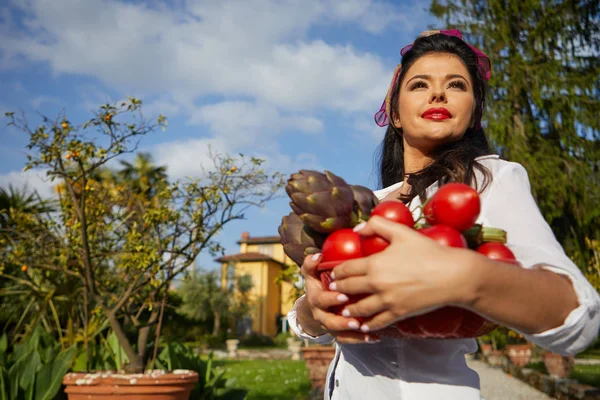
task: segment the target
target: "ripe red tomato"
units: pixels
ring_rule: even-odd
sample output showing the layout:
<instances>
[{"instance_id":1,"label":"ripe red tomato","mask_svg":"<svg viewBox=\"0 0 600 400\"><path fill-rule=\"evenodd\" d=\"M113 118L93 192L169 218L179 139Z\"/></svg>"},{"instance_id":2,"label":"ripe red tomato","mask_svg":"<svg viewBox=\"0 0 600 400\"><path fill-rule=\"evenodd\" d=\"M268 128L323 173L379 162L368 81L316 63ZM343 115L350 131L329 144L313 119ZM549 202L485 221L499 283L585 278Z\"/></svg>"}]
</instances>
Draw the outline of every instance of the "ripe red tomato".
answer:
<instances>
[{"instance_id":1,"label":"ripe red tomato","mask_svg":"<svg viewBox=\"0 0 600 400\"><path fill-rule=\"evenodd\" d=\"M484 255L489 258L495 260L513 263L516 263L516 258L514 254L508 247L501 243L497 242L489 242L481 245L476 249L477 252Z\"/></svg>"},{"instance_id":2,"label":"ripe red tomato","mask_svg":"<svg viewBox=\"0 0 600 400\"><path fill-rule=\"evenodd\" d=\"M418 231L423 234L436 241L440 244L444 246L462 248L467 248L468 246L467 242L463 235L455 229L449 226L443 225L435 225L433 226L419 229Z\"/></svg>"},{"instance_id":3,"label":"ripe red tomato","mask_svg":"<svg viewBox=\"0 0 600 400\"><path fill-rule=\"evenodd\" d=\"M388 220L405 225L410 227L414 227L414 219L408 207L402 202L390 200L391 201L385 201L377 205L371 212L371 216L375 215L380 216ZM364 256L369 256L384 250L389 245L388 241L378 236L361 237L361 244Z\"/></svg>"},{"instance_id":4,"label":"ripe red tomato","mask_svg":"<svg viewBox=\"0 0 600 400\"><path fill-rule=\"evenodd\" d=\"M374 207L371 213L371 216L377 215L394 222L406 225L406 226L413 227L414 225L414 219L411 212L405 204L401 202L397 201L389 200L380 203Z\"/></svg>"},{"instance_id":5,"label":"ripe red tomato","mask_svg":"<svg viewBox=\"0 0 600 400\"><path fill-rule=\"evenodd\" d=\"M335 261L342 261L362 257L360 235L349 228L338 230L328 235L322 246L322 259L321 263Z\"/></svg>"},{"instance_id":6,"label":"ripe red tomato","mask_svg":"<svg viewBox=\"0 0 600 400\"><path fill-rule=\"evenodd\" d=\"M361 237L351 229L342 229L334 232L329 235L324 242L322 248L322 259L317 268L320 272L320 277L324 290L329 290L329 284L334 281L331 277L331 269L342 261L362 257L361 242ZM365 295L353 295L349 297L348 305L354 303L365 297ZM331 307L330 311L340 316L345 306ZM360 323L364 319L357 318Z\"/></svg>"},{"instance_id":7,"label":"ripe red tomato","mask_svg":"<svg viewBox=\"0 0 600 400\"><path fill-rule=\"evenodd\" d=\"M433 217L432 201L428 200L423 207L423 215L426 219L429 224L434 225L435 225L435 221Z\"/></svg>"},{"instance_id":8,"label":"ripe red tomato","mask_svg":"<svg viewBox=\"0 0 600 400\"><path fill-rule=\"evenodd\" d=\"M481 207L480 199L476 190L465 184L459 183L451 183L441 186L428 202L430 208L429 217L425 211L427 221L429 224L434 225L440 224L449 226L462 232L470 228L476 221L479 215Z\"/></svg>"},{"instance_id":9,"label":"ripe red tomato","mask_svg":"<svg viewBox=\"0 0 600 400\"><path fill-rule=\"evenodd\" d=\"M366 257L371 255L382 251L389 246L389 242L379 236L373 235L374 236L361 237L361 244L363 255Z\"/></svg>"}]
</instances>

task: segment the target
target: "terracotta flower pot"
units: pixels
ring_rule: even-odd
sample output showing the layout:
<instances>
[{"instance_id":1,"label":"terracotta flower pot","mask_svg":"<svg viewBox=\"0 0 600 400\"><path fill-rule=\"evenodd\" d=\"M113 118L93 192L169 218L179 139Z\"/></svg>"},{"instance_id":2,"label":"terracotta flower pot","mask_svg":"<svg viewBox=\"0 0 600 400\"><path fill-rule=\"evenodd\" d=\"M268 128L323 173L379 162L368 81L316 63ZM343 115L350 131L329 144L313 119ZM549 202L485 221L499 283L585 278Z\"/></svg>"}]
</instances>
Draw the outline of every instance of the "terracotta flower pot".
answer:
<instances>
[{"instance_id":1,"label":"terracotta flower pot","mask_svg":"<svg viewBox=\"0 0 600 400\"><path fill-rule=\"evenodd\" d=\"M492 366L498 367L502 367L504 365L505 355L502 351L498 350L491 350L485 357L487 362Z\"/></svg>"},{"instance_id":2,"label":"terracotta flower pot","mask_svg":"<svg viewBox=\"0 0 600 400\"><path fill-rule=\"evenodd\" d=\"M492 344L484 343L483 343L480 345L482 354L485 356L489 355L493 348Z\"/></svg>"},{"instance_id":3,"label":"terracotta flower pot","mask_svg":"<svg viewBox=\"0 0 600 400\"><path fill-rule=\"evenodd\" d=\"M103 399L136 400L148 399L153 400L188 400L194 385L198 380L198 375L195 371L177 370L168 373L163 371L156 370L140 374L124 374L107 372L91 373L69 373L64 376L63 383L69 400L99 400Z\"/></svg>"},{"instance_id":4,"label":"terracotta flower pot","mask_svg":"<svg viewBox=\"0 0 600 400\"><path fill-rule=\"evenodd\" d=\"M549 375L554 377L563 378L567 378L570 374L574 366L574 357L568 356L563 356L555 353L549 352L545 352L543 356L545 366Z\"/></svg>"},{"instance_id":5,"label":"terracotta flower pot","mask_svg":"<svg viewBox=\"0 0 600 400\"><path fill-rule=\"evenodd\" d=\"M509 358L512 363L517 366L523 366L527 365L530 361L532 356L532 346L529 344L515 344L511 345L506 345L506 351Z\"/></svg>"},{"instance_id":6,"label":"terracotta flower pot","mask_svg":"<svg viewBox=\"0 0 600 400\"><path fill-rule=\"evenodd\" d=\"M335 355L335 348L331 346L308 346L301 349L309 372L309 376L313 389L323 390L326 382L326 377L328 368L332 361Z\"/></svg>"}]
</instances>

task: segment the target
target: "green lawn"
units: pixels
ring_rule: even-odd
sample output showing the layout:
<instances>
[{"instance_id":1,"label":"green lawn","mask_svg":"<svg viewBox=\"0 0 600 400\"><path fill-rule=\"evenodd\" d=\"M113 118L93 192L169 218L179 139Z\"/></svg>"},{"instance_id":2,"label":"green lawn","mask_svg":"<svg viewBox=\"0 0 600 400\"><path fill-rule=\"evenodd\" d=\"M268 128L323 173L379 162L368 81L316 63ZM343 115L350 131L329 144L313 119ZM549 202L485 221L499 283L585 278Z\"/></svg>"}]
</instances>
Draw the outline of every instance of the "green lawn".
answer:
<instances>
[{"instance_id":1,"label":"green lawn","mask_svg":"<svg viewBox=\"0 0 600 400\"><path fill-rule=\"evenodd\" d=\"M600 365L575 365L570 377L582 383L586 384L600 388Z\"/></svg>"},{"instance_id":2,"label":"green lawn","mask_svg":"<svg viewBox=\"0 0 600 400\"><path fill-rule=\"evenodd\" d=\"M578 382L600 388L600 365L575 365L569 377L578 381ZM526 367L534 369L545 374L547 373L545 366L543 362L529 363Z\"/></svg>"},{"instance_id":3,"label":"green lawn","mask_svg":"<svg viewBox=\"0 0 600 400\"><path fill-rule=\"evenodd\" d=\"M594 349L590 349L592 350L588 350L577 355L576 358L587 359L599 359L600 357L600 350Z\"/></svg>"},{"instance_id":4,"label":"green lawn","mask_svg":"<svg viewBox=\"0 0 600 400\"><path fill-rule=\"evenodd\" d=\"M213 364L226 370L226 377L236 379L235 388L244 388L249 391L247 399L281 400L306 400L311 390L311 385L304 361L280 360L215 360Z\"/></svg>"}]
</instances>

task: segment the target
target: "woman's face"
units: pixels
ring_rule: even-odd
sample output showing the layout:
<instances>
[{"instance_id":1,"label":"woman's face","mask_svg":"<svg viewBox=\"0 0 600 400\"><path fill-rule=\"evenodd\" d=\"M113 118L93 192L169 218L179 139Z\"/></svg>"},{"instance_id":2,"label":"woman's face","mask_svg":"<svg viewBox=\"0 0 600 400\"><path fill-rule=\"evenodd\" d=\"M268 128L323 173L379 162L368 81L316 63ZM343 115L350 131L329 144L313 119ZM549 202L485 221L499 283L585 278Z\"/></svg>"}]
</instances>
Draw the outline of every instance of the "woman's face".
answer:
<instances>
[{"instance_id":1,"label":"woman's face","mask_svg":"<svg viewBox=\"0 0 600 400\"><path fill-rule=\"evenodd\" d=\"M397 127L402 127L405 143L427 154L441 144L460 139L472 123L475 106L475 101L471 77L465 65L457 56L445 53L433 53L421 57L409 68L400 84L398 106L392 122Z\"/></svg>"}]
</instances>

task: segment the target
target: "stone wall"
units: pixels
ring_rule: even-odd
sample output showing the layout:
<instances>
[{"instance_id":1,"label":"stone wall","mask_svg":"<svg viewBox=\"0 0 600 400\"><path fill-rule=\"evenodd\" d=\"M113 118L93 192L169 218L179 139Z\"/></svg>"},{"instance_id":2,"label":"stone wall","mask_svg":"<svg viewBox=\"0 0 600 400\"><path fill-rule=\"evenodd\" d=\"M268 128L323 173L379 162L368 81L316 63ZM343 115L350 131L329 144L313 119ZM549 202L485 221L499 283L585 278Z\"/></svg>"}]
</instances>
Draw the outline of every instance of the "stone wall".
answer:
<instances>
[{"instance_id":1,"label":"stone wall","mask_svg":"<svg viewBox=\"0 0 600 400\"><path fill-rule=\"evenodd\" d=\"M525 368L521 368L509 362L505 362L502 367L505 372L545 393L549 396L561 400L600 400L600 389L592 386L579 383L575 380L571 379L563 379L551 377L533 369Z\"/></svg>"}]
</instances>

